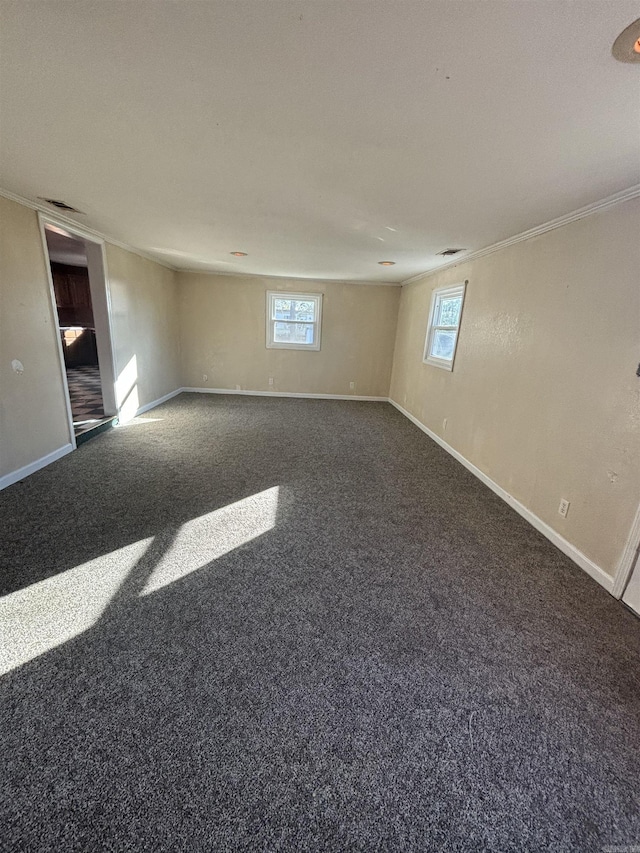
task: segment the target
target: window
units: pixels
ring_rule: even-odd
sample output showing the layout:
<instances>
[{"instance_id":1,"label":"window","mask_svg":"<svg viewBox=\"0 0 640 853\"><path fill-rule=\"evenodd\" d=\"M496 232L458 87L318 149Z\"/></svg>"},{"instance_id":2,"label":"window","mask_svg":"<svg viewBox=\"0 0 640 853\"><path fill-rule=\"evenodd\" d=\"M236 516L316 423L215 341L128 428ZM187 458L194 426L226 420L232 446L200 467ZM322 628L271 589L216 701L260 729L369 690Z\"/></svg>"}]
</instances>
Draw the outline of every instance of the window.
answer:
<instances>
[{"instance_id":1,"label":"window","mask_svg":"<svg viewBox=\"0 0 640 853\"><path fill-rule=\"evenodd\" d=\"M435 366L449 370L453 368L466 285L466 283L446 288L440 288L433 291L429 319L423 362Z\"/></svg>"},{"instance_id":2,"label":"window","mask_svg":"<svg viewBox=\"0 0 640 853\"><path fill-rule=\"evenodd\" d=\"M292 293L268 291L267 296L266 331L266 348L278 348L320 351L322 294L312 293Z\"/></svg>"}]
</instances>

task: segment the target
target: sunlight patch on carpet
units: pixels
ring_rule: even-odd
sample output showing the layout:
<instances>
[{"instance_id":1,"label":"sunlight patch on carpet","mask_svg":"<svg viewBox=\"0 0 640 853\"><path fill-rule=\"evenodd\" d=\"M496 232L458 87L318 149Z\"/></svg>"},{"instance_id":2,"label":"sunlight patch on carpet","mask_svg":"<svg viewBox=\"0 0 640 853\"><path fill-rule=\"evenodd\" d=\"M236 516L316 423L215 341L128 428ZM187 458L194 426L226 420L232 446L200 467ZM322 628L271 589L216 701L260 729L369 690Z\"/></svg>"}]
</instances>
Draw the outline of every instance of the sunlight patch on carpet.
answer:
<instances>
[{"instance_id":1,"label":"sunlight patch on carpet","mask_svg":"<svg viewBox=\"0 0 640 853\"><path fill-rule=\"evenodd\" d=\"M273 529L276 522L279 488L276 486L201 516L186 523L182 526L173 544L154 571L140 594L144 596L170 584Z\"/></svg>"},{"instance_id":2,"label":"sunlight patch on carpet","mask_svg":"<svg viewBox=\"0 0 640 853\"><path fill-rule=\"evenodd\" d=\"M99 619L124 581L153 541L153 536L134 543L14 592L0 599L0 676L77 636L92 627Z\"/></svg>"}]
</instances>

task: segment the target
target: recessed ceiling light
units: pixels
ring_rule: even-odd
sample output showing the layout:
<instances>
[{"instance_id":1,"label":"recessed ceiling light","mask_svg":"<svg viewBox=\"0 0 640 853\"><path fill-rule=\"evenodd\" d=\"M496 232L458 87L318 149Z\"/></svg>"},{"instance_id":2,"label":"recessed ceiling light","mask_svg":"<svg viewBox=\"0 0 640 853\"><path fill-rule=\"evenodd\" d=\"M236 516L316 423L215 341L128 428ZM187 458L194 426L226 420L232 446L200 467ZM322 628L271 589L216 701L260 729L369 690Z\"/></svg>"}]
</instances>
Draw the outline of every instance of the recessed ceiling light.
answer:
<instances>
[{"instance_id":1,"label":"recessed ceiling light","mask_svg":"<svg viewBox=\"0 0 640 853\"><path fill-rule=\"evenodd\" d=\"M247 256L247 253L239 251L234 251L230 253L230 254L236 257L243 257Z\"/></svg>"},{"instance_id":2,"label":"recessed ceiling light","mask_svg":"<svg viewBox=\"0 0 640 853\"><path fill-rule=\"evenodd\" d=\"M387 260L383 261L380 261L378 262L380 265L387 266L395 265L395 262Z\"/></svg>"},{"instance_id":3,"label":"recessed ceiling light","mask_svg":"<svg viewBox=\"0 0 640 853\"><path fill-rule=\"evenodd\" d=\"M613 56L619 61L627 63L640 62L640 18L632 23L618 36L613 45L612 52Z\"/></svg>"}]
</instances>

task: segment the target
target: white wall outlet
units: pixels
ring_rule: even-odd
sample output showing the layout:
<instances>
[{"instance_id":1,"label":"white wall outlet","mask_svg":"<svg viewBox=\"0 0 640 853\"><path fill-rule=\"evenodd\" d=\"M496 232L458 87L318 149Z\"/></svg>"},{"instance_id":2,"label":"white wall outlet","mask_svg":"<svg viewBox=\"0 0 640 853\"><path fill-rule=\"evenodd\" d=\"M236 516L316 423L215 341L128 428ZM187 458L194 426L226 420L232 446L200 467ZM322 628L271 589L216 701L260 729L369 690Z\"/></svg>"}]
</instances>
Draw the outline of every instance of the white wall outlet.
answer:
<instances>
[{"instance_id":1,"label":"white wall outlet","mask_svg":"<svg viewBox=\"0 0 640 853\"><path fill-rule=\"evenodd\" d=\"M274 382L274 378L273 377L269 377L268 382L269 386L273 386Z\"/></svg>"},{"instance_id":2,"label":"white wall outlet","mask_svg":"<svg viewBox=\"0 0 640 853\"><path fill-rule=\"evenodd\" d=\"M207 374L203 374L203 381L207 381L208 380L208 376Z\"/></svg>"},{"instance_id":3,"label":"white wall outlet","mask_svg":"<svg viewBox=\"0 0 640 853\"><path fill-rule=\"evenodd\" d=\"M566 518L570 507L570 502L566 499L562 498L559 505L558 512L562 517Z\"/></svg>"},{"instance_id":4,"label":"white wall outlet","mask_svg":"<svg viewBox=\"0 0 640 853\"><path fill-rule=\"evenodd\" d=\"M235 390L241 390L241 386L238 384L235 385Z\"/></svg>"},{"instance_id":5,"label":"white wall outlet","mask_svg":"<svg viewBox=\"0 0 640 853\"><path fill-rule=\"evenodd\" d=\"M355 388L355 383L354 381L350 381L349 386L350 390L354 390Z\"/></svg>"},{"instance_id":6,"label":"white wall outlet","mask_svg":"<svg viewBox=\"0 0 640 853\"><path fill-rule=\"evenodd\" d=\"M442 426L443 432L446 431L447 426L448 418L444 418L443 420L443 424Z\"/></svg>"}]
</instances>

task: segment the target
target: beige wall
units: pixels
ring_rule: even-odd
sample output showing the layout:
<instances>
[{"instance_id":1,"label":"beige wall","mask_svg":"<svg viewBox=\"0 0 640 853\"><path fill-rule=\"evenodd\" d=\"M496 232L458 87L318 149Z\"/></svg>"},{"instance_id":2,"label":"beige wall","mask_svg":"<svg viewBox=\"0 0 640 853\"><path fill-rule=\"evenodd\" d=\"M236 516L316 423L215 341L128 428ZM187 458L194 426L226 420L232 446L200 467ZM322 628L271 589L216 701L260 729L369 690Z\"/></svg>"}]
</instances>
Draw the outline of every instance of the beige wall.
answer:
<instances>
[{"instance_id":1,"label":"beige wall","mask_svg":"<svg viewBox=\"0 0 640 853\"><path fill-rule=\"evenodd\" d=\"M640 200L634 200L468 263L428 276L402 289L390 396L609 574L613 575L627 538L640 497L640 380L634 375L640 359ZM421 363L432 289L469 279L454 372L449 372ZM572 502L565 520L556 511L562 496Z\"/></svg>"},{"instance_id":2,"label":"beige wall","mask_svg":"<svg viewBox=\"0 0 640 853\"><path fill-rule=\"evenodd\" d=\"M138 407L154 401L180 387L179 325L178 320L178 293L175 273L167 268L111 244L106 245L106 259L110 289L112 329L116 367L118 402L123 408L124 418L132 415Z\"/></svg>"},{"instance_id":3,"label":"beige wall","mask_svg":"<svg viewBox=\"0 0 640 853\"><path fill-rule=\"evenodd\" d=\"M10 474L58 450L70 441L64 389L57 346L57 322L50 299L46 260L36 211L0 197L0 477ZM120 395L126 415L180 387L179 338L176 274L160 265L107 243L106 254L111 297L113 344ZM10 365L15 358L24 364L24 373L16 374Z\"/></svg>"},{"instance_id":4,"label":"beige wall","mask_svg":"<svg viewBox=\"0 0 640 853\"><path fill-rule=\"evenodd\" d=\"M44 254L36 212L0 197L0 476L6 475L68 444L70 440L67 414L57 347L57 322L52 309ZM24 366L23 374L14 373L11 365L13 360L20 360Z\"/></svg>"},{"instance_id":5,"label":"beige wall","mask_svg":"<svg viewBox=\"0 0 640 853\"><path fill-rule=\"evenodd\" d=\"M391 286L375 286L266 278L180 273L178 277L181 309L182 382L184 386L250 390L374 396L388 396L400 288ZM318 353L293 350L267 349L265 345L266 290L324 293L321 349ZM268 384L269 376L274 378L273 387ZM355 389L350 391L350 381L355 382Z\"/></svg>"}]
</instances>

